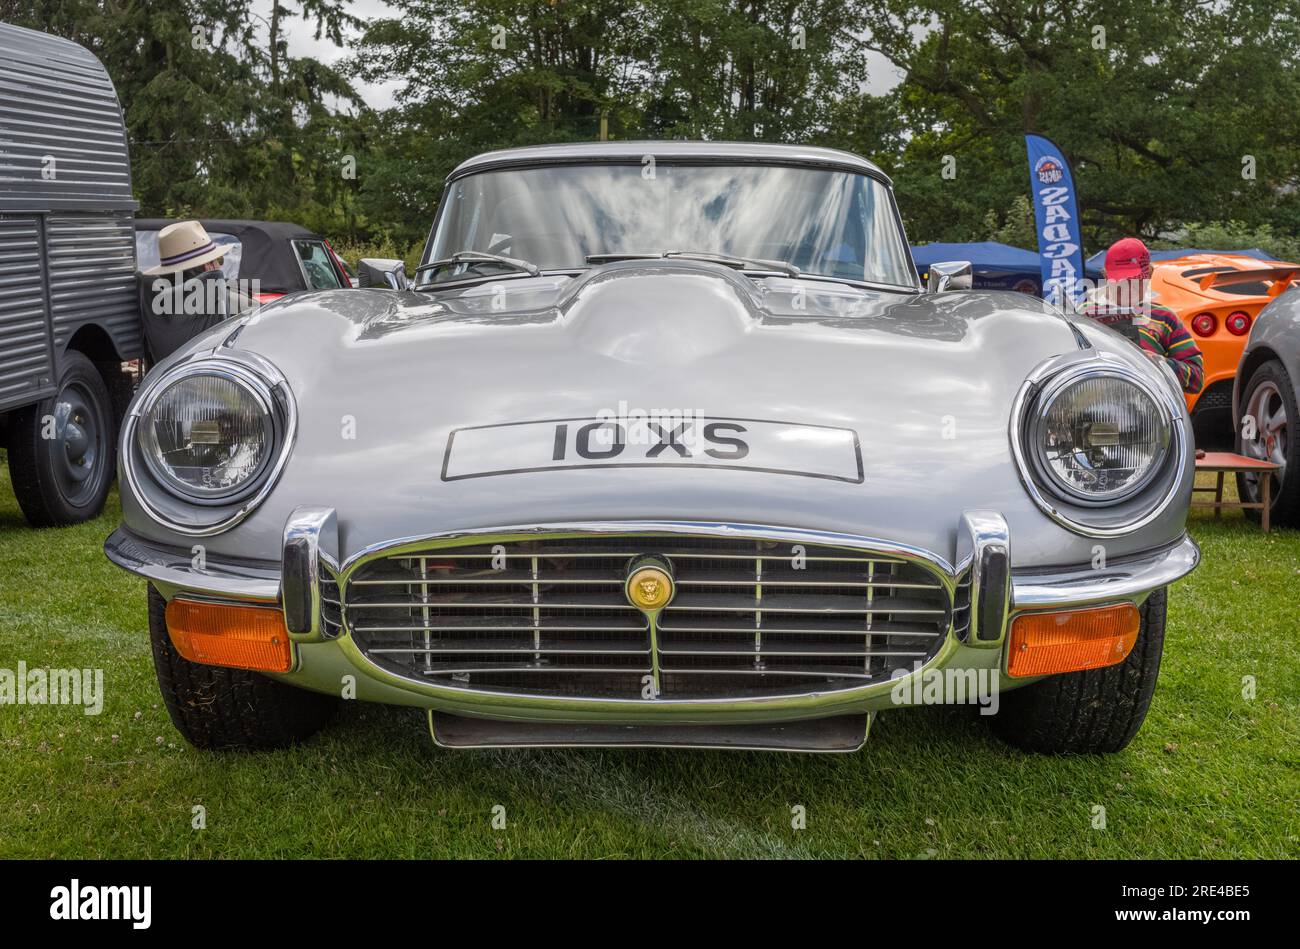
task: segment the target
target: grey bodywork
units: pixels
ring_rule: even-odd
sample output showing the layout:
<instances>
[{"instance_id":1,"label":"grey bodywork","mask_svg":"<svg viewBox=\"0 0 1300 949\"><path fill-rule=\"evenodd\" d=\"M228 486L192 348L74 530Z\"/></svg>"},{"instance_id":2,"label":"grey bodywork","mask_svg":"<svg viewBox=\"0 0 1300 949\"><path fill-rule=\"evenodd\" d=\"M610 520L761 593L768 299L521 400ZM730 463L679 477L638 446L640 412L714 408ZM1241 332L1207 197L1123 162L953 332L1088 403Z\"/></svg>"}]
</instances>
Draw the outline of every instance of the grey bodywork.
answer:
<instances>
[{"instance_id":1,"label":"grey bodywork","mask_svg":"<svg viewBox=\"0 0 1300 949\"><path fill-rule=\"evenodd\" d=\"M220 532L179 531L155 521L124 478L124 525L106 544L111 559L153 582L167 598L180 593L286 602L281 550L315 548L340 570L400 541L593 525L608 529L678 526L691 532L784 531L820 542L872 539L922 557L952 582L973 564L971 525L1005 523L1012 574L995 650L948 642L933 661L939 665L1005 669L1001 638L1014 611L1127 600L1135 603L1194 568L1198 554L1184 530L1193 472L1190 427L1175 380L1123 337L1091 322L1076 323L1044 303L1014 293L884 291L837 281L740 274L726 266L684 259L615 262L573 274L515 275L434 291L367 290L308 294L274 303L193 343L153 371L211 357L268 359L282 374L297 406L296 439L275 487L238 525ZM1169 499L1140 529L1102 533L1071 529L1032 499L1012 449L1016 400L1037 371L1080 363L1120 367L1166 395L1177 448L1158 489ZM633 466L540 470L448 480L444 476L449 440L456 431L506 423L600 417L622 406L853 430L860 446L862 478L828 479L734 467ZM700 707L563 703L505 707L382 674L361 657L345 632L338 640L300 636L298 665L286 680L326 692L360 668L357 697L491 717L702 720ZM455 174L534 161L635 160L637 155L838 165L883 178L868 162L830 150L678 143L526 149L480 157ZM859 690L707 707L718 720L789 720L889 707L889 682ZM167 511L181 522L193 513L176 504ZM191 558L196 543L206 558L201 568Z\"/></svg>"},{"instance_id":2,"label":"grey bodywork","mask_svg":"<svg viewBox=\"0 0 1300 949\"><path fill-rule=\"evenodd\" d=\"M1255 370L1268 361L1277 360L1281 362L1294 386L1300 386L1300 288L1291 288L1261 310L1253 324L1234 379L1233 392L1233 427L1239 428L1244 409L1241 403L1242 389L1249 381Z\"/></svg>"},{"instance_id":3,"label":"grey bodywork","mask_svg":"<svg viewBox=\"0 0 1300 949\"><path fill-rule=\"evenodd\" d=\"M1008 422L1014 398L1030 371L1049 357L1105 353L1162 382L1156 369L1120 335L1091 326L1080 331L1045 303L1003 292L901 296L803 280L803 311L792 308L796 282L783 278L752 279L704 262L611 263L580 277L524 278L441 292L335 291L269 304L233 331L222 329L189 346L188 355L223 347L266 356L289 379L299 406L298 440L276 489L238 528L204 539L209 554L275 561L287 516L300 504L338 506L342 545L349 553L401 537L489 526L642 517L787 525L885 538L943 554L955 551L957 518L968 507L1002 510L1016 539L1014 566L1037 567L1090 561L1096 541L1064 529L1027 500L1009 447ZM646 409L698 410L711 417L783 420L850 428L858 433L864 462L864 483L853 484L725 469L632 468L553 471L446 482L439 480L449 435L458 428L506 422L593 417L622 403ZM1175 503L1147 531L1106 541L1109 557L1120 557L1174 542L1184 531L1185 507ZM125 523L136 534L168 544L178 535L146 517L128 491L123 496Z\"/></svg>"},{"instance_id":4,"label":"grey bodywork","mask_svg":"<svg viewBox=\"0 0 1300 949\"><path fill-rule=\"evenodd\" d=\"M56 392L63 354L73 348L102 364L138 358L142 353L135 276L134 211L127 143L120 105L110 78L93 54L70 41L0 23L0 257L0 412L36 402Z\"/></svg>"}]
</instances>

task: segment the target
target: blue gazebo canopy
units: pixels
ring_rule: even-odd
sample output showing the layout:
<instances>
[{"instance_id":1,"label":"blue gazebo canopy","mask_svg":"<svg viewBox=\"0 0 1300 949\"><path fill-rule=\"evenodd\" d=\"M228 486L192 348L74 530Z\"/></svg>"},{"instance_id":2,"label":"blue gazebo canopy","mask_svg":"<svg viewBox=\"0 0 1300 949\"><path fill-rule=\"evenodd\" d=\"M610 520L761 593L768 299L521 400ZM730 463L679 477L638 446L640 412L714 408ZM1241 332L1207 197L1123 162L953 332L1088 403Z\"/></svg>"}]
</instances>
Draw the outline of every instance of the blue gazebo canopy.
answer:
<instances>
[{"instance_id":1,"label":"blue gazebo canopy","mask_svg":"<svg viewBox=\"0 0 1300 949\"><path fill-rule=\"evenodd\" d=\"M1037 252L997 242L984 241L963 243L935 243L913 246L912 253L918 272L924 280L932 263L947 261L969 261L972 265L974 286L983 289L1011 289L1024 280L1032 281L1040 293L1040 258Z\"/></svg>"},{"instance_id":2,"label":"blue gazebo canopy","mask_svg":"<svg viewBox=\"0 0 1300 949\"><path fill-rule=\"evenodd\" d=\"M912 253L918 272L924 280L931 264L943 261L971 261L974 287L984 289L1011 289L1026 279L1032 281L1041 293L1040 260L1038 252L991 241L960 243L935 243L912 246ZM1153 251L1150 258L1156 263L1196 254L1235 254L1262 260L1276 260L1274 256L1258 248L1239 250L1213 250L1189 248ZM1106 250L1102 250L1085 260L1085 276L1101 280Z\"/></svg>"},{"instance_id":3,"label":"blue gazebo canopy","mask_svg":"<svg viewBox=\"0 0 1300 949\"><path fill-rule=\"evenodd\" d=\"M1035 252L997 242L986 241L963 243L933 243L912 247L913 256L918 268L927 267L936 262L954 260L969 260L976 272L992 273L1025 272L1038 273L1040 268L1039 255Z\"/></svg>"}]
</instances>

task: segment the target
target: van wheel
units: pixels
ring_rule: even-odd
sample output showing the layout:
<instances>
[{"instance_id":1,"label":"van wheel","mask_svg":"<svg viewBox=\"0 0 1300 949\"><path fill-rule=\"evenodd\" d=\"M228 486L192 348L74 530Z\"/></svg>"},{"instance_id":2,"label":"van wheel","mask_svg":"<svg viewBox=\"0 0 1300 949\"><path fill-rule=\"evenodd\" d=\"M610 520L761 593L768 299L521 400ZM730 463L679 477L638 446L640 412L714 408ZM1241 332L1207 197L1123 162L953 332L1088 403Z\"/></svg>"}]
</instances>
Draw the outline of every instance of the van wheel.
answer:
<instances>
[{"instance_id":1,"label":"van wheel","mask_svg":"<svg viewBox=\"0 0 1300 949\"><path fill-rule=\"evenodd\" d=\"M999 711L990 720L995 733L1007 743L1026 751L1048 754L1093 754L1118 752L1130 743L1145 719L1157 680L1163 648L1167 606L1166 588L1151 593L1140 609L1140 627L1135 644L1125 661L1108 667L1051 676L1001 695Z\"/></svg>"},{"instance_id":2,"label":"van wheel","mask_svg":"<svg viewBox=\"0 0 1300 949\"><path fill-rule=\"evenodd\" d=\"M27 520L35 526L69 525L93 518L102 511L115 470L117 428L110 391L93 363L83 353L71 351L64 354L58 392L52 397L12 413L8 425L9 466L15 495Z\"/></svg>"},{"instance_id":3,"label":"van wheel","mask_svg":"<svg viewBox=\"0 0 1300 949\"><path fill-rule=\"evenodd\" d=\"M290 686L253 671L194 663L182 657L171 642L165 619L166 601L151 585L148 590L148 609L151 645L160 692L174 726L191 745L201 749L278 749L305 740L321 729L334 713L339 700L335 697Z\"/></svg>"},{"instance_id":4,"label":"van wheel","mask_svg":"<svg viewBox=\"0 0 1300 949\"><path fill-rule=\"evenodd\" d=\"M1245 385L1241 402L1244 414L1254 419L1256 438L1244 440L1239 429L1237 436L1237 452L1246 456L1274 462L1281 466L1275 473L1265 475L1241 473L1237 474L1238 492L1241 501L1262 503L1262 477L1272 478L1270 523L1285 526L1300 526L1300 439L1296 438L1300 415L1292 382L1280 361L1272 360L1260 366ZM1246 509L1248 518L1259 521L1261 513L1259 509Z\"/></svg>"}]
</instances>

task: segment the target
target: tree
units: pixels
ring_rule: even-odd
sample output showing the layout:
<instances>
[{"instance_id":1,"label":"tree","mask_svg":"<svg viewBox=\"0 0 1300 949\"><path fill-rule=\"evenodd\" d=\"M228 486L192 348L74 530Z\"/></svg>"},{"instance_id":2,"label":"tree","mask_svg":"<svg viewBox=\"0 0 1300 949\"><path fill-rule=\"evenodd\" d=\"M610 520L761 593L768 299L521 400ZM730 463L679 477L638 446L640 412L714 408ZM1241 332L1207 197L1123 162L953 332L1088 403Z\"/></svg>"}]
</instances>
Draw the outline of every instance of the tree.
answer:
<instances>
[{"instance_id":1,"label":"tree","mask_svg":"<svg viewBox=\"0 0 1300 949\"><path fill-rule=\"evenodd\" d=\"M145 212L285 217L353 239L419 240L435 209L446 173L469 155L500 147L597 138L604 118L612 138L679 137L802 142L846 148L871 158L893 177L909 234L916 240L981 240L998 233L1020 244L1028 182L1023 133L1037 131L1058 141L1075 169L1086 242L1095 248L1126 232L1153 239L1180 234L1189 222L1224 221L1233 233L1292 234L1300 229L1300 109L1300 0L1170 0L1158 6L1137 0L394 0L394 16L361 25L347 0L259 0L258 13L250 0L0 0L0 18L67 36L90 47L109 68L126 111L136 189ZM342 68L288 54L288 35L305 28L352 53ZM356 79L399 83L397 109L366 109L351 87ZM884 57L902 73L902 83L882 96L865 91L869 51Z\"/></svg>"},{"instance_id":2,"label":"tree","mask_svg":"<svg viewBox=\"0 0 1300 949\"><path fill-rule=\"evenodd\" d=\"M866 76L858 15L852 5L838 0L664 0L643 7L653 41L645 65L650 98L646 129L657 136L806 142L827 132L837 100L853 94Z\"/></svg>"},{"instance_id":3,"label":"tree","mask_svg":"<svg viewBox=\"0 0 1300 949\"><path fill-rule=\"evenodd\" d=\"M143 214L236 217L280 216L301 220L305 215L334 229L345 206L347 185L338 170L337 151L354 131L354 120L330 107L332 101L356 102L349 80L329 67L311 59L278 58L278 82L269 83L271 54L263 45L249 0L37 0L36 5L0 0L0 19L72 38L96 53L113 80L123 107L132 159L133 184ZM349 21L342 0L302 0L301 11L334 39Z\"/></svg>"},{"instance_id":4,"label":"tree","mask_svg":"<svg viewBox=\"0 0 1300 949\"><path fill-rule=\"evenodd\" d=\"M1026 194L1017 194L1004 214L1000 215L994 208L988 211L984 220L986 239L1026 249L1037 250L1038 241L1033 203Z\"/></svg>"},{"instance_id":5,"label":"tree","mask_svg":"<svg viewBox=\"0 0 1300 949\"><path fill-rule=\"evenodd\" d=\"M1300 161L1300 123L1295 110L1277 108L1300 95L1295 52L1298 42L1297 0L1233 0L1220 4L1175 0L1156 5L1137 0L867 0L862 4L873 47L906 73L901 96L910 124L899 188L915 201L909 212L926 223L926 237L966 237L987 207L1005 207L1009 196L1027 190L1023 132L1047 133L1061 146L1074 166L1087 236L1098 245L1123 232L1153 237L1182 221L1226 214L1250 222L1296 223ZM939 168L944 155L956 158L957 178L941 183Z\"/></svg>"},{"instance_id":6,"label":"tree","mask_svg":"<svg viewBox=\"0 0 1300 949\"><path fill-rule=\"evenodd\" d=\"M854 92L864 74L855 13L837 0L666 0L650 3L621 0L560 0L546 4L516 0L395 0L399 16L371 23L362 37L351 67L367 81L400 81L400 110L386 117L388 149L375 158L359 199L372 219L404 220L435 205L441 180L458 161L489 148L597 138L604 114L612 137L757 139L806 142L829 133L839 99Z\"/></svg>"}]
</instances>

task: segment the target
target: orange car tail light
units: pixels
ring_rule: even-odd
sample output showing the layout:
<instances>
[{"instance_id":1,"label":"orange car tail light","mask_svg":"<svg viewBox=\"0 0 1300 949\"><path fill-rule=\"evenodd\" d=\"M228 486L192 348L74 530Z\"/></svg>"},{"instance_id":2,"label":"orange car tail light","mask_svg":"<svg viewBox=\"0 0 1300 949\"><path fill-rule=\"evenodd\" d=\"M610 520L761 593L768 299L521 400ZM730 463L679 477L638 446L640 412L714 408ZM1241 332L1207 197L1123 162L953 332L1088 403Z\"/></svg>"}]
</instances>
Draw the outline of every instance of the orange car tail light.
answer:
<instances>
[{"instance_id":1,"label":"orange car tail light","mask_svg":"<svg viewBox=\"0 0 1300 949\"><path fill-rule=\"evenodd\" d=\"M287 672L292 666L291 646L282 611L278 607L225 604L183 599L178 597L168 603L165 616L170 640L183 658L196 663L270 672Z\"/></svg>"},{"instance_id":2,"label":"orange car tail light","mask_svg":"<svg viewBox=\"0 0 1300 949\"><path fill-rule=\"evenodd\" d=\"M276 292L268 292L266 293L261 293L253 294L253 299L259 304L265 304L284 296L284 294Z\"/></svg>"},{"instance_id":3,"label":"orange car tail light","mask_svg":"<svg viewBox=\"0 0 1300 949\"><path fill-rule=\"evenodd\" d=\"M1213 334L1217 328L1217 319L1212 313L1199 313L1191 320L1191 327L1196 334L1203 337L1207 337Z\"/></svg>"},{"instance_id":4,"label":"orange car tail light","mask_svg":"<svg viewBox=\"0 0 1300 949\"><path fill-rule=\"evenodd\" d=\"M1237 336L1244 336L1249 332L1251 324L1251 318L1248 313L1241 311L1235 311L1228 316L1225 321L1225 326L1230 333Z\"/></svg>"},{"instance_id":5,"label":"orange car tail light","mask_svg":"<svg viewBox=\"0 0 1300 949\"><path fill-rule=\"evenodd\" d=\"M1137 607L1129 603L1095 608L1020 614L1013 622L1009 638L1008 674L1013 677L1047 675L1105 667L1123 661L1132 650L1140 628L1140 616Z\"/></svg>"}]
</instances>

